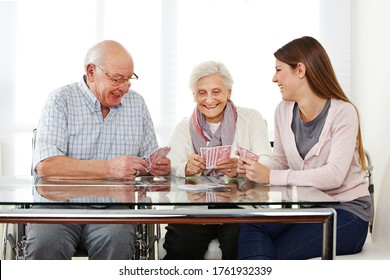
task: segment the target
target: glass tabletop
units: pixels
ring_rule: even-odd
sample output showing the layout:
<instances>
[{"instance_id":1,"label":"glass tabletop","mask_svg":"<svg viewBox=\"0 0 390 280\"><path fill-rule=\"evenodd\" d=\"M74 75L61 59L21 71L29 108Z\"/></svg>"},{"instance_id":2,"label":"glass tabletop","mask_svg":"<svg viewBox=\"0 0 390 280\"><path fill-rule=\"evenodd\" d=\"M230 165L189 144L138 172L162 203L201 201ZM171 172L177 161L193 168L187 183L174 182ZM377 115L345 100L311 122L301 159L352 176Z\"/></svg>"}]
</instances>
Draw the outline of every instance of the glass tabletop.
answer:
<instances>
[{"instance_id":1,"label":"glass tabletop","mask_svg":"<svg viewBox=\"0 0 390 280\"><path fill-rule=\"evenodd\" d=\"M93 205L97 206L118 205L142 206L163 205L177 206L184 205L205 205L209 207L230 207L246 205L261 205L265 206L275 205L287 207L294 205L325 205L339 203L335 199L314 187L306 186L273 186L257 184L243 178L215 177L198 176L194 177L139 177L134 181L107 179L54 179L13 176L0 176L0 205L19 205L24 206L53 204L62 205Z\"/></svg>"}]
</instances>

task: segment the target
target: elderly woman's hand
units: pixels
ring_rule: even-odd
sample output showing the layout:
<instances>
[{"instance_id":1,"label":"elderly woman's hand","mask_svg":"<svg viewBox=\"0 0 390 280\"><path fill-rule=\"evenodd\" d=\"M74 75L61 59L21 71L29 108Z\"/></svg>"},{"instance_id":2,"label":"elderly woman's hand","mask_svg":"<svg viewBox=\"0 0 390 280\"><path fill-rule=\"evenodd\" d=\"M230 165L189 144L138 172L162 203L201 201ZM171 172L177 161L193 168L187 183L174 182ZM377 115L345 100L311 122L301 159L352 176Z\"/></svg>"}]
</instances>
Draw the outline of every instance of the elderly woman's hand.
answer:
<instances>
[{"instance_id":1,"label":"elderly woman's hand","mask_svg":"<svg viewBox=\"0 0 390 280\"><path fill-rule=\"evenodd\" d=\"M246 177L246 171L244 166L245 162L240 158L241 159L238 159L236 171L239 177L247 178Z\"/></svg>"},{"instance_id":2,"label":"elderly woman's hand","mask_svg":"<svg viewBox=\"0 0 390 280\"><path fill-rule=\"evenodd\" d=\"M215 169L219 170L225 175L231 177L236 177L237 175L237 169L238 159L236 158L226 158L228 159L223 159L219 161L218 161L217 165Z\"/></svg>"},{"instance_id":3,"label":"elderly woman's hand","mask_svg":"<svg viewBox=\"0 0 390 280\"><path fill-rule=\"evenodd\" d=\"M206 170L205 162L203 158L201 156L194 154L190 156L189 156L185 169L185 175L187 176L191 176L196 175Z\"/></svg>"}]
</instances>

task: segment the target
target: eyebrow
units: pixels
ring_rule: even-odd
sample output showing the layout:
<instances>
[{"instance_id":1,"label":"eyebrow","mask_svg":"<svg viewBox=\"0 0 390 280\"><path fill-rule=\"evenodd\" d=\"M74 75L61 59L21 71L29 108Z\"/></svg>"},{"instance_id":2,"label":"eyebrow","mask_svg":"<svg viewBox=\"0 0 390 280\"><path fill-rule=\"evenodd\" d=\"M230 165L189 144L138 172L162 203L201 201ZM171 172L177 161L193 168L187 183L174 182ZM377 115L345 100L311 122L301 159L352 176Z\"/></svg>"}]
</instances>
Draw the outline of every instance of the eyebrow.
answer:
<instances>
[{"instance_id":1,"label":"eyebrow","mask_svg":"<svg viewBox=\"0 0 390 280\"><path fill-rule=\"evenodd\" d=\"M115 77L120 77L120 79L126 79L130 78L133 74L128 77L127 77L123 74L119 72L109 71L108 72L108 73ZM105 69L104 69L104 70L108 71Z\"/></svg>"},{"instance_id":2,"label":"eyebrow","mask_svg":"<svg viewBox=\"0 0 390 280\"><path fill-rule=\"evenodd\" d=\"M120 73L113 73L111 74L115 77L119 76L120 78L118 79L130 79L134 74L134 73L131 75L127 77L124 75Z\"/></svg>"},{"instance_id":3,"label":"eyebrow","mask_svg":"<svg viewBox=\"0 0 390 280\"><path fill-rule=\"evenodd\" d=\"M111 71L112 75L120 76L124 77L124 75L118 72L112 72Z\"/></svg>"}]
</instances>

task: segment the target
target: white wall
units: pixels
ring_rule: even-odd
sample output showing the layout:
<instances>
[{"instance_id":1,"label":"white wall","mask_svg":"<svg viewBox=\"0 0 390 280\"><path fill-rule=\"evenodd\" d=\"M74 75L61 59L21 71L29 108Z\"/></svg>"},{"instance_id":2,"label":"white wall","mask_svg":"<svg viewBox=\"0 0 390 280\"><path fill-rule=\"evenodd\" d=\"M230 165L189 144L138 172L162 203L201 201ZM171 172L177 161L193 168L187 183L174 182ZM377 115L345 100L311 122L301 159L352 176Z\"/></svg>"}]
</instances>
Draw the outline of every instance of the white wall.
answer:
<instances>
[{"instance_id":1,"label":"white wall","mask_svg":"<svg viewBox=\"0 0 390 280\"><path fill-rule=\"evenodd\" d=\"M361 115L362 129L365 146L369 151L373 159L374 167L374 181L376 189L377 201L386 200L390 202L390 198L383 196L379 197L378 194L381 188L390 188L390 149L388 145L390 137L390 51L390 38L388 28L390 24L390 0L352 0L352 63L353 67L352 76L352 99L359 108ZM0 59L1 65L8 67L0 67L0 99L2 103L0 125L0 133L3 144L3 158L8 158L3 163L3 174L12 174L14 162L14 156L17 146L20 153L30 153L30 139L28 135L22 144L14 137L15 127L15 101L11 94L15 91L14 77L15 73L16 23L16 10L18 5L14 2L0 1L0 33L7 44L1 45ZM33 65L26 65L24 75L29 75ZM379 216L375 222L379 224L390 217ZM26 130L32 132L33 125ZM26 129L19 126L16 130L22 130ZM376 234L375 237L380 240L381 236ZM27 168L30 163L26 163Z\"/></svg>"},{"instance_id":2,"label":"white wall","mask_svg":"<svg viewBox=\"0 0 390 280\"><path fill-rule=\"evenodd\" d=\"M340 82L347 93L351 94L351 25L351 0L251 0L189 0L185 1L161 0L140 1L136 0L103 1L53 0L26 1L22 0L0 0L0 65L0 102L3 106L0 112L0 139L3 144L3 175L26 175L30 173L31 151L31 131L37 124L42 107L49 93L57 87L79 80L82 74L82 64L84 53L90 45L101 39L115 39L127 46L135 59L136 72L141 77L132 88L143 95L152 115L160 146L168 145L175 125L185 116L192 112L194 105L187 82L192 67L201 61L212 59L223 61L232 72L234 78L233 99L237 105L257 109L268 122L271 139L273 135L273 117L275 106L281 100L277 86L271 80L274 70L274 59L272 53L283 44L294 38L309 34L320 40L329 53ZM88 33L83 29L84 22L88 22ZM73 21L68 21L71 13ZM218 12L223 5L223 12Z\"/></svg>"},{"instance_id":3,"label":"white wall","mask_svg":"<svg viewBox=\"0 0 390 280\"><path fill-rule=\"evenodd\" d=\"M14 146L10 145L14 140L12 127L14 126L13 120L14 118L14 97L15 87L14 80L16 60L14 48L16 48L16 18L17 4L14 2L0 2L0 32L2 42L8 42L4 44L2 43L0 47L0 94L1 108L0 116L2 120L0 120L0 141L2 142L3 164L0 163L0 168L2 165L2 170L0 170L0 174L6 174L7 164L4 160L6 158L14 158L10 156L13 152Z\"/></svg>"},{"instance_id":4,"label":"white wall","mask_svg":"<svg viewBox=\"0 0 390 280\"><path fill-rule=\"evenodd\" d=\"M384 199L390 202L390 197L378 196L380 188L389 188L390 180L390 176L386 176L390 171L390 149L388 144L390 136L390 39L388 27L390 26L390 1L386 0L356 0L351 2L353 6L352 25L352 62L353 66L352 77L352 98L355 103L360 109L364 143L366 148L370 153L372 157L374 166L374 182L376 189L376 199L380 200ZM384 217L378 217L378 223ZM386 245L390 250L390 244Z\"/></svg>"}]
</instances>

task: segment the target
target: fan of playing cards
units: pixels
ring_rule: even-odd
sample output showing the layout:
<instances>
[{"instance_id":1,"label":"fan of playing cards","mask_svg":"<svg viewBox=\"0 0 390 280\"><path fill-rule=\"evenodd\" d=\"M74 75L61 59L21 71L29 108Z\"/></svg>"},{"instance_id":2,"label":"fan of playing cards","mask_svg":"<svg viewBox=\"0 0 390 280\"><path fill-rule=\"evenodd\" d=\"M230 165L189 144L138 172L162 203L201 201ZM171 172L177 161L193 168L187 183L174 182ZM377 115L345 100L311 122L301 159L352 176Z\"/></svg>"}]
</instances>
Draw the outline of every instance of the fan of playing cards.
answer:
<instances>
[{"instance_id":1,"label":"fan of playing cards","mask_svg":"<svg viewBox=\"0 0 390 280\"><path fill-rule=\"evenodd\" d=\"M251 151L241 146L237 143L236 142L238 153L238 155L241 157L245 157L250 158L256 161L258 161L259 158L260 157Z\"/></svg>"},{"instance_id":2,"label":"fan of playing cards","mask_svg":"<svg viewBox=\"0 0 390 280\"><path fill-rule=\"evenodd\" d=\"M163 147L159 148L150 155L148 156L150 157L146 158L146 163L147 161L148 166L146 170L148 173L152 168L153 164L159 160L160 159L166 156L170 150L170 147L166 146L167 147Z\"/></svg>"},{"instance_id":3,"label":"fan of playing cards","mask_svg":"<svg viewBox=\"0 0 390 280\"><path fill-rule=\"evenodd\" d=\"M230 157L231 149L231 145L225 145L227 146L207 147L201 147L200 150L201 155L204 159L206 163L206 169L212 169L216 167L218 161L224 159L228 158Z\"/></svg>"}]
</instances>

